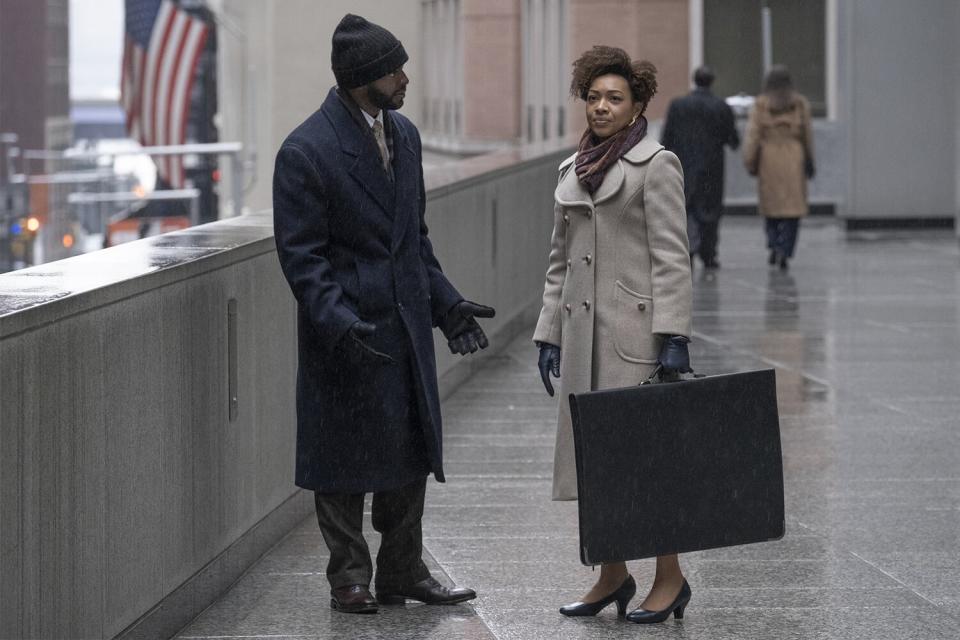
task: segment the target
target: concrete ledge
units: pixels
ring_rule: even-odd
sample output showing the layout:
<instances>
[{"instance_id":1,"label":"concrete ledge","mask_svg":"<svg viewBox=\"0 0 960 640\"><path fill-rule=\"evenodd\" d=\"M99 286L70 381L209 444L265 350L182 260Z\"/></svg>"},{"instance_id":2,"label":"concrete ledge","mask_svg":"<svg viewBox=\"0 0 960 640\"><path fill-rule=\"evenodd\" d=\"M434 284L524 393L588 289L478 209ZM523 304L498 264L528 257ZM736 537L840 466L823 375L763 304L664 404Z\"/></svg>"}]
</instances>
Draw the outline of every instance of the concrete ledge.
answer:
<instances>
[{"instance_id":1,"label":"concrete ledge","mask_svg":"<svg viewBox=\"0 0 960 640\"><path fill-rule=\"evenodd\" d=\"M127 298L275 252L271 216L260 213L211 223L78 256L0 275L0 340L26 330L33 330L83 312L117 303Z\"/></svg>"}]
</instances>

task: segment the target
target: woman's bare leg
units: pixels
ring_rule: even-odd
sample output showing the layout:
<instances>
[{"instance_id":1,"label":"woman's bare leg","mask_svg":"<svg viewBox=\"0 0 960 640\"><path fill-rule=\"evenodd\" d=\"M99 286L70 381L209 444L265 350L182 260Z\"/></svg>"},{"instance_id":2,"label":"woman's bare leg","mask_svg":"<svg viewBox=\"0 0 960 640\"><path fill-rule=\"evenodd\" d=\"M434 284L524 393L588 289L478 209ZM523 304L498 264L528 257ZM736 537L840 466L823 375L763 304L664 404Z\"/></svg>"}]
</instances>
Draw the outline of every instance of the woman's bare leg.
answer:
<instances>
[{"instance_id":1,"label":"woman's bare leg","mask_svg":"<svg viewBox=\"0 0 960 640\"><path fill-rule=\"evenodd\" d=\"M679 563L679 558L677 554L657 557L656 572L653 586L646 598L640 606L647 611L659 611L669 606L675 599L681 590L684 580Z\"/></svg>"}]
</instances>

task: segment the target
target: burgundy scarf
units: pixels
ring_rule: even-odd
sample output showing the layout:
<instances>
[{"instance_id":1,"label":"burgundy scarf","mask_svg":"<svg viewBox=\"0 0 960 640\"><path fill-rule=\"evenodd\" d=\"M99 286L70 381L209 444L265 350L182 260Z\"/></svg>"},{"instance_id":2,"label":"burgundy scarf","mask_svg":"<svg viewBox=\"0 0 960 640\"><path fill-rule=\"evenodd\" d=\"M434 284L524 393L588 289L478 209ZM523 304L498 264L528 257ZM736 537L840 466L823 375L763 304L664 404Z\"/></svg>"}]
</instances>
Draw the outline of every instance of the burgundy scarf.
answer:
<instances>
[{"instance_id":1,"label":"burgundy scarf","mask_svg":"<svg viewBox=\"0 0 960 640\"><path fill-rule=\"evenodd\" d=\"M579 180L586 188L591 195L599 188L603 181L606 171L634 146L644 138L647 132L647 119L641 115L633 125L625 127L613 135L603 140L598 139L588 127L579 144L575 165L576 174Z\"/></svg>"}]
</instances>

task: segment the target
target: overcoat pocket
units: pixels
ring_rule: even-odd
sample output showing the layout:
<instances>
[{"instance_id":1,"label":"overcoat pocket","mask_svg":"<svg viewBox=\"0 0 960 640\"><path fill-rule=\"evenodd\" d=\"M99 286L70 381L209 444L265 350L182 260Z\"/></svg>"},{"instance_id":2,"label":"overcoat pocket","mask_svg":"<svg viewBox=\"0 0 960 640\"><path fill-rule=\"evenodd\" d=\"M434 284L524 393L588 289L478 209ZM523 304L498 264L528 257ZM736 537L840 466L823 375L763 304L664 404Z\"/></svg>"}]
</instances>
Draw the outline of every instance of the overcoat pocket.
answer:
<instances>
[{"instance_id":1,"label":"overcoat pocket","mask_svg":"<svg viewBox=\"0 0 960 640\"><path fill-rule=\"evenodd\" d=\"M654 303L652 296L641 294L630 289L618 280L615 284L615 348L618 355L623 359L629 362L643 364L656 364L658 346L652 332Z\"/></svg>"}]
</instances>

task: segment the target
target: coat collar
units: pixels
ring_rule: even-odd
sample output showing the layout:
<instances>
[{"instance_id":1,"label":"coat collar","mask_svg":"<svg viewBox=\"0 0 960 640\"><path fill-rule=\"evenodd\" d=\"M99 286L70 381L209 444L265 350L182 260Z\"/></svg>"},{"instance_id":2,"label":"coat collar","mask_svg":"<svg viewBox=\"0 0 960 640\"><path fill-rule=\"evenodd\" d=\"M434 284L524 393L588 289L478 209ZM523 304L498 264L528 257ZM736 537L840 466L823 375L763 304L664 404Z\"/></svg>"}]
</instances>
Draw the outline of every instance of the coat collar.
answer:
<instances>
[{"instance_id":1,"label":"coat collar","mask_svg":"<svg viewBox=\"0 0 960 640\"><path fill-rule=\"evenodd\" d=\"M628 151L622 158L634 164L642 164L649 161L655 155L665 147L651 137L647 136Z\"/></svg>"},{"instance_id":2,"label":"coat collar","mask_svg":"<svg viewBox=\"0 0 960 640\"><path fill-rule=\"evenodd\" d=\"M648 161L664 147L651 137L647 136L630 149L620 160L609 168L599 189L591 196L587 190L577 178L574 166L576 153L565 159L559 166L561 178L555 192L555 201L562 206L583 205L593 207L612 198L619 192L625 179L626 173L624 161L636 165L642 164Z\"/></svg>"},{"instance_id":3,"label":"coat collar","mask_svg":"<svg viewBox=\"0 0 960 640\"><path fill-rule=\"evenodd\" d=\"M332 88L320 109L329 120L338 139L341 150L347 157L347 171L359 185L375 201L388 217L393 218L395 205L395 184L403 178L401 174L409 155L414 155L410 149L410 142L406 133L386 114L385 120L394 138L394 181L391 180L380 164L380 155L372 134L365 130L365 122L350 110L349 97L340 97L336 88Z\"/></svg>"}]
</instances>

